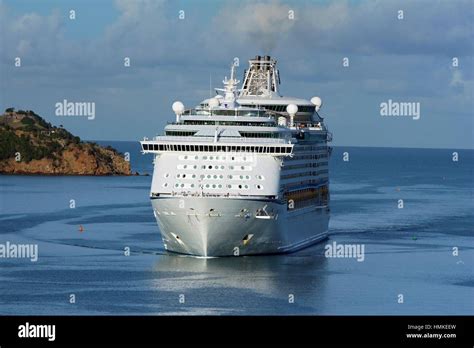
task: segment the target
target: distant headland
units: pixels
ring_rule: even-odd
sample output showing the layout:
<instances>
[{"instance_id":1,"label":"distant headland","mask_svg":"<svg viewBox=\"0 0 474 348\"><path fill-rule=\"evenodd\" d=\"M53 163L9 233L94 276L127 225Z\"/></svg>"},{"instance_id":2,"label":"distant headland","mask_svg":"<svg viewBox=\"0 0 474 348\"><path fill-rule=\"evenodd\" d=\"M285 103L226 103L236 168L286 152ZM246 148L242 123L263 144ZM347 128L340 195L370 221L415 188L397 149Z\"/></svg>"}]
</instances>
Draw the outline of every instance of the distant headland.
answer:
<instances>
[{"instance_id":1,"label":"distant headland","mask_svg":"<svg viewBox=\"0 0 474 348\"><path fill-rule=\"evenodd\" d=\"M6 174L67 175L131 175L130 162L126 161L123 155L110 146L104 147L94 143L81 141L79 137L72 134L61 126L55 127L31 110L26 111L9 108L0 117L0 173Z\"/></svg>"}]
</instances>

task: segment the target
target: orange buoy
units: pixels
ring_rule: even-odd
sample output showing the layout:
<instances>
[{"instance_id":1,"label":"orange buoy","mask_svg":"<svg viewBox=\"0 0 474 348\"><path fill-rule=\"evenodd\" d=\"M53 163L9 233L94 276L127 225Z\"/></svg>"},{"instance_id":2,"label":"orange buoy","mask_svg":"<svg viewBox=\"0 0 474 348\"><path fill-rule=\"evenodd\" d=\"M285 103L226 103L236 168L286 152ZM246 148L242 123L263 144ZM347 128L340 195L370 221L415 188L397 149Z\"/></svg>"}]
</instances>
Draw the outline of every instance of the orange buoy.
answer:
<instances>
[{"instance_id":1,"label":"orange buoy","mask_svg":"<svg viewBox=\"0 0 474 348\"><path fill-rule=\"evenodd\" d=\"M81 232L81 234L84 230L83 226L81 224L79 227L79 232Z\"/></svg>"}]
</instances>

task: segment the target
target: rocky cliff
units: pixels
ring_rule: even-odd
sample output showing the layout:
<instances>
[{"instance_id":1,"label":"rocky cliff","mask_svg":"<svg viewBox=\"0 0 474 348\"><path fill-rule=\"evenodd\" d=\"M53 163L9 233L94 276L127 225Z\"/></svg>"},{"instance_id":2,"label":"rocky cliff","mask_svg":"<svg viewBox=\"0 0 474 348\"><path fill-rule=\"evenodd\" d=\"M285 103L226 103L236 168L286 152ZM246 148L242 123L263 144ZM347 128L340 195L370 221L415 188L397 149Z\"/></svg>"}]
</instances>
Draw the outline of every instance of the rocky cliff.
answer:
<instances>
[{"instance_id":1,"label":"rocky cliff","mask_svg":"<svg viewBox=\"0 0 474 348\"><path fill-rule=\"evenodd\" d=\"M131 175L130 163L124 159L124 156L111 147L103 147L94 143L84 142L78 137L73 135L62 127L53 126L32 111L16 111L10 107L0 118L0 173L7 174L71 175Z\"/></svg>"}]
</instances>

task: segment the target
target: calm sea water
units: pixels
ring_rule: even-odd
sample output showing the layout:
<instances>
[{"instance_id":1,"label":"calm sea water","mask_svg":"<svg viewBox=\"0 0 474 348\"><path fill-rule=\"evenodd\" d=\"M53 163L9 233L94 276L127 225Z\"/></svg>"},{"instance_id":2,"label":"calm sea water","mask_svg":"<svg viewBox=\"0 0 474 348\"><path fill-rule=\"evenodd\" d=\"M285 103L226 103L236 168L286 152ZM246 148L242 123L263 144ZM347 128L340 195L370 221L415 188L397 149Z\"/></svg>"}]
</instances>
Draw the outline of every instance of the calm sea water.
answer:
<instances>
[{"instance_id":1,"label":"calm sea water","mask_svg":"<svg viewBox=\"0 0 474 348\"><path fill-rule=\"evenodd\" d=\"M452 162L452 150L395 149L339 147L334 149L331 164L332 213L330 226L331 236L327 242L290 255L204 259L168 254L163 247L148 198L151 176L117 177L76 177L0 176L0 243L36 243L40 249L37 263L26 259L0 258L0 314L118 314L229 314L233 315L260 314L474 314L474 208L473 189L474 151L459 150L459 162ZM324 245L333 243L364 244L365 258L363 263L351 258L325 258ZM141 155L137 143L117 142L110 144L122 151L130 151L133 169L141 173L152 173L151 157ZM343 162L343 152L349 152L349 162ZM398 199L404 200L404 209L398 209ZM130 247L131 256L124 256L125 247ZM75 304L70 303L70 294L75 294ZM459 256L453 256L453 248L458 248ZM71 200L75 201L75 208L70 208ZM289 302L290 295L294 296L294 303ZM403 295L403 303L399 303L399 295Z\"/></svg>"}]
</instances>

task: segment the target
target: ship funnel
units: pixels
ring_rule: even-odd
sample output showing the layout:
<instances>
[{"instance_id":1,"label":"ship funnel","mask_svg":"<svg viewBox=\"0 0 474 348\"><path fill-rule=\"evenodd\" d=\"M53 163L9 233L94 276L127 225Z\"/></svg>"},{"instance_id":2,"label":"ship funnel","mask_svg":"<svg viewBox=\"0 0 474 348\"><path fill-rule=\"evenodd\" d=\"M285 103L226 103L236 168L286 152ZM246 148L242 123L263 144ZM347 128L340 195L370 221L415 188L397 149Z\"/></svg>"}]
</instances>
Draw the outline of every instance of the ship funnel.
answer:
<instances>
[{"instance_id":1,"label":"ship funnel","mask_svg":"<svg viewBox=\"0 0 474 348\"><path fill-rule=\"evenodd\" d=\"M256 55L254 59L249 61L249 68L245 71L243 84L240 93L240 97L250 96L271 97L274 95L279 96L278 86L280 81L278 72L276 68L276 60L271 58L269 55L263 56Z\"/></svg>"}]
</instances>

